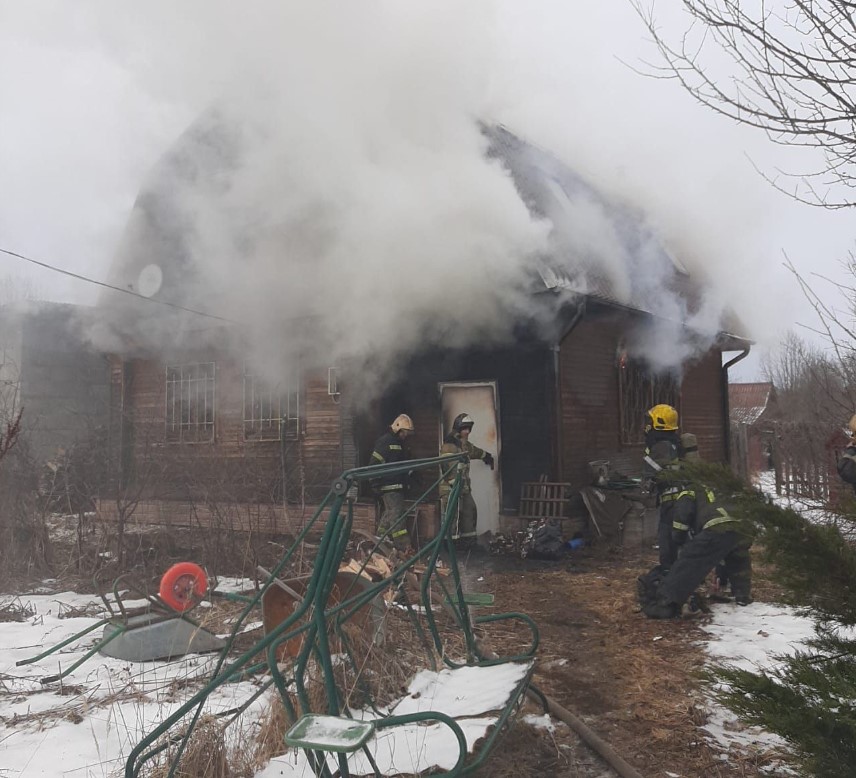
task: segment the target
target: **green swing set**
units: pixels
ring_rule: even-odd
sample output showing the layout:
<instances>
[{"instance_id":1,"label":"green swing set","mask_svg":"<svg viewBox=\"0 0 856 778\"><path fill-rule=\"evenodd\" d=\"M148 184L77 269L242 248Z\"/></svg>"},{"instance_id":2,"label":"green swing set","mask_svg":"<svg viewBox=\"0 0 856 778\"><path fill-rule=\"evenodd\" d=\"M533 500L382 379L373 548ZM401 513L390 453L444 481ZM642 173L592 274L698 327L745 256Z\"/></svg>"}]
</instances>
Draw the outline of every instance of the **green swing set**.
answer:
<instances>
[{"instance_id":1,"label":"green swing set","mask_svg":"<svg viewBox=\"0 0 856 778\"><path fill-rule=\"evenodd\" d=\"M461 454L347 470L333 485L324 500L235 622L225 647L207 684L143 738L127 756L125 778L138 778L147 762L166 751L170 759L169 778L176 776L183 755L208 697L222 685L251 674L268 676L242 710L270 688L275 688L289 724L284 743L303 752L314 774L323 778L354 776L352 760L358 753L376 777L382 775L371 746L383 732L410 725L442 725L450 729L458 748L457 761L443 776L463 776L481 766L521 703L528 687L538 644L538 628L526 613L508 613L473 616L471 607L492 603L491 596L465 593L451 532L461 488L460 473L455 479L437 537L391 567L387 576L375 581L361 575L392 534L407 521L410 508L374 544L349 585L343 584L340 570L352 544L353 502L349 499L358 483L401 472L420 471L440 474L414 503L425 502L441 479L455 471L466 456ZM404 613L424 649L430 669L516 665L513 684L487 735L479 741L478 751L470 755L465 733L456 719L441 711L421 710L396 716L371 696L372 677L352 643L355 632L365 632L366 612L376 613L379 605ZM322 533L310 574L295 594L293 608L280 623L266 629L266 635L234 660L228 657L246 619L272 586L289 587L281 580L294 568L306 536L313 531ZM480 635L493 624L513 622L523 625L530 633L519 653L499 658L481 645ZM355 686L369 716L355 716L351 705ZM459 650L456 654L448 648L450 624ZM345 676L353 688L345 687Z\"/></svg>"}]
</instances>

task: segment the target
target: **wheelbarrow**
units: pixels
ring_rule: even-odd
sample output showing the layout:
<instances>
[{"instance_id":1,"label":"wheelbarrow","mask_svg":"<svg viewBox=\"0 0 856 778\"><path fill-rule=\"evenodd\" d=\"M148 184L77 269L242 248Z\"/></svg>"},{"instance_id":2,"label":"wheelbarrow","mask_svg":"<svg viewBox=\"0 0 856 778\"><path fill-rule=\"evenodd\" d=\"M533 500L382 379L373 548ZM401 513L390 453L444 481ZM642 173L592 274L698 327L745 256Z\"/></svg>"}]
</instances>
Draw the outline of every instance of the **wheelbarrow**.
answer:
<instances>
[{"instance_id":1,"label":"wheelbarrow","mask_svg":"<svg viewBox=\"0 0 856 778\"><path fill-rule=\"evenodd\" d=\"M86 654L61 672L41 679L42 684L53 683L66 677L97 653L127 661L141 662L172 659L190 653L202 653L222 650L226 643L187 616L187 612L201 601L207 590L207 577L200 566L187 562L172 566L162 578L158 595L151 595L124 575L117 578L113 585L113 604L101 593L101 598L110 615L102 619L37 655L17 662L16 666L28 665L39 661L101 628L102 636ZM147 602L145 606L131 610L126 609L119 596L120 585Z\"/></svg>"}]
</instances>

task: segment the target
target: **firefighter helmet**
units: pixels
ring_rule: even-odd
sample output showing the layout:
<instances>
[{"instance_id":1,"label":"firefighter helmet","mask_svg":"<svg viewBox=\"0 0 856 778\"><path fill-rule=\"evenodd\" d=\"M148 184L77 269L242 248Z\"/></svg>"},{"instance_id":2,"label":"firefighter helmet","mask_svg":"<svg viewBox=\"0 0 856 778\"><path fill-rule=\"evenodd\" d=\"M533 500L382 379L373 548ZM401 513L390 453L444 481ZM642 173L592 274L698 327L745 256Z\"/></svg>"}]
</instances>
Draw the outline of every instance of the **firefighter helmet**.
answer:
<instances>
[{"instance_id":1,"label":"firefighter helmet","mask_svg":"<svg viewBox=\"0 0 856 778\"><path fill-rule=\"evenodd\" d=\"M666 404L659 404L649 409L648 414L651 425L655 430L670 431L676 431L678 428L678 411L673 407Z\"/></svg>"},{"instance_id":2,"label":"firefighter helmet","mask_svg":"<svg viewBox=\"0 0 856 778\"><path fill-rule=\"evenodd\" d=\"M847 431L852 435L856 435L856 414L854 414L849 421L847 425Z\"/></svg>"},{"instance_id":3,"label":"firefighter helmet","mask_svg":"<svg viewBox=\"0 0 856 778\"><path fill-rule=\"evenodd\" d=\"M466 413L462 413L455 417L452 427L454 432L459 432L465 429L471 430L474 425L473 419Z\"/></svg>"},{"instance_id":4,"label":"firefighter helmet","mask_svg":"<svg viewBox=\"0 0 856 778\"><path fill-rule=\"evenodd\" d=\"M391 424L392 433L397 433L403 430L410 432L414 432L414 427L411 417L405 414L400 414Z\"/></svg>"}]
</instances>

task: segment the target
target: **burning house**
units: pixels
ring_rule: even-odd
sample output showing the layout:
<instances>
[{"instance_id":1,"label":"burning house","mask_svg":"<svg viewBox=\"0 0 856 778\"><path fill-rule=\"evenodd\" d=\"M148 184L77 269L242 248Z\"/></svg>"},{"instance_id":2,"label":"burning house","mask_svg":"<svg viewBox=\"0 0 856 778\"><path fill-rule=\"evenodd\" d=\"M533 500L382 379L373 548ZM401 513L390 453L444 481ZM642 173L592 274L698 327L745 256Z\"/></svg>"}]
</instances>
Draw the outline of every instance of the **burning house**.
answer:
<instances>
[{"instance_id":1,"label":"burning house","mask_svg":"<svg viewBox=\"0 0 856 778\"><path fill-rule=\"evenodd\" d=\"M501 127L480 128L485 166L512 190L546 239L525 256L514 279L487 263L472 274L464 267L437 280L439 295L431 299L415 263L410 288L377 297L363 294L361 275L348 275L344 286L332 275L313 287L303 279L319 270L313 252L327 253L332 226L328 218L283 219L273 232L279 242L271 285L283 285L281 307L275 295L237 309L228 303L229 290L244 283L251 266L198 292L219 271L194 261L193 237L207 221L176 195L204 180L225 188L223 172L234 164L229 139L207 125L192 129L165 159L139 197L110 280L150 299L104 302L113 324L108 334L112 353L112 453L121 475L115 489L134 494L136 520L185 524L218 522L269 531L286 531L299 524L344 469L367 464L376 438L399 412L411 415L417 431L409 441L412 457L434 457L454 415L466 410L476 421L472 442L496 454L497 468L473 467L474 492L479 506L479 532L516 529L522 485L542 479L583 487L591 482L591 461L606 460L614 471L630 475L640 473L645 409L663 401L679 407L683 428L695 433L706 460L728 459L728 365L748 352L748 342L720 325L700 327L703 291L682 265L660 245L639 214L610 202L560 161ZM375 514L371 495L361 494L356 504L356 520L370 526ZM261 327L245 326L246 321L273 308L279 315ZM464 314L485 300L495 309L473 321ZM369 332L356 349L352 335L361 329ZM425 514L419 524L429 533L432 517ZM114 510L112 499L102 501L102 511ZM391 221L401 204L389 202ZM260 242L247 233L247 246Z\"/></svg>"}]
</instances>

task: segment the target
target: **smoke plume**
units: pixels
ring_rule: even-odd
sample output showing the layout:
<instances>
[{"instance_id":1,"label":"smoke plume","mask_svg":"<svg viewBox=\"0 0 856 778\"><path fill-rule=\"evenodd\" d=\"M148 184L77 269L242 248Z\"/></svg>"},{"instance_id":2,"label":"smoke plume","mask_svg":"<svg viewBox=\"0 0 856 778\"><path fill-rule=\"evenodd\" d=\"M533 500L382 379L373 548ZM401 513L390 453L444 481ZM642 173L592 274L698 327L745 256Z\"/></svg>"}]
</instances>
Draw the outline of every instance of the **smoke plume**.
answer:
<instances>
[{"instance_id":1,"label":"smoke plume","mask_svg":"<svg viewBox=\"0 0 856 778\"><path fill-rule=\"evenodd\" d=\"M261 1L240 8L222 1L188 0L179 5L163 2L119 9L108 4L82 4L65 35L102 57L170 121L155 163L145 178L111 265L110 282L162 301L214 315L231 323L114 295L120 318L92 326L91 336L107 350L133 344L159 353L207 338L283 372L297 359L320 365L369 360L383 372L420 346L492 345L512 338L516 323L551 314L531 293L540 283L564 294L606 289L617 302L653 309L659 316L628 345L655 365L669 370L705 348L720 328L726 300L734 301L733 271L756 250L749 214L731 237L721 227L736 212L715 180L710 194L700 191L713 176L685 170L675 147L666 149L670 123L646 121L645 106L610 102L607 72L584 24L570 25L595 13L570 14L557 3L540 15L510 3L288 3ZM497 158L482 127L500 122L551 151L516 158L524 170L513 177L507 159ZM706 270L709 291L690 305L673 282L683 262L693 274ZM692 179L696 198L675 184ZM31 34L45 34L32 18ZM685 337L687 322L697 334Z\"/></svg>"}]
</instances>

